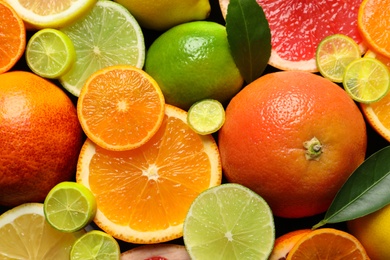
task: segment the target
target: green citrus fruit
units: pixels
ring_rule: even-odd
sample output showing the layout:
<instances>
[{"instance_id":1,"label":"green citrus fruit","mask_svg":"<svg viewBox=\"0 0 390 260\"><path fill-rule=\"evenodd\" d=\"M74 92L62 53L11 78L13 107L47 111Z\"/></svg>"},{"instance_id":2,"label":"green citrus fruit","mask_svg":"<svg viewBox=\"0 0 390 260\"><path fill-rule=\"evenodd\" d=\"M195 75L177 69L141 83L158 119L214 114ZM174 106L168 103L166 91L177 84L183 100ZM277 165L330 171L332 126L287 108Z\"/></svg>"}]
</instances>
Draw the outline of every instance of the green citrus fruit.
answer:
<instances>
[{"instance_id":1,"label":"green citrus fruit","mask_svg":"<svg viewBox=\"0 0 390 260\"><path fill-rule=\"evenodd\" d=\"M208 0L188 0L184 1L180 0L160 0L156 1L134 0L114 0L128 9L137 20L142 27L159 31L168 29L176 25L187 22L206 19L210 15L211 7Z\"/></svg>"},{"instance_id":2,"label":"green citrus fruit","mask_svg":"<svg viewBox=\"0 0 390 260\"><path fill-rule=\"evenodd\" d=\"M161 35L152 43L147 53L145 63L145 70L156 80L160 87L168 104L174 105L186 110L194 103L203 99L215 99L223 103L231 99L241 88L243 84L243 79L231 55L227 38L226 30L224 26L214 22L202 21L197 21L179 25L172 28Z\"/></svg>"}]
</instances>

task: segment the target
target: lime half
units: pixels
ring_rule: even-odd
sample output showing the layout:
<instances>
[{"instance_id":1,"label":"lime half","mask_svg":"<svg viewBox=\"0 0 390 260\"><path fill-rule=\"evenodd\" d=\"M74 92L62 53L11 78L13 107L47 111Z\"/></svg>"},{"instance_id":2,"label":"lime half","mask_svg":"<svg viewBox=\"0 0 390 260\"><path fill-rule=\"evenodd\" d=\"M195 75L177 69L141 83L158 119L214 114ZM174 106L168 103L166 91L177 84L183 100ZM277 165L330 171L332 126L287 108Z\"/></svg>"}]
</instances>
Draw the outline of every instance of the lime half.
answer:
<instances>
[{"instance_id":1,"label":"lime half","mask_svg":"<svg viewBox=\"0 0 390 260\"><path fill-rule=\"evenodd\" d=\"M145 56L145 47L143 33L138 23L128 10L121 5L112 1L106 1L100 0L88 14L84 18L69 26L61 29L73 42L76 52L76 61L71 70L60 78L60 82L64 88L74 95L79 96L82 87L90 75L100 69L114 65L132 65L139 68L143 67Z\"/></svg>"},{"instance_id":2,"label":"lime half","mask_svg":"<svg viewBox=\"0 0 390 260\"><path fill-rule=\"evenodd\" d=\"M197 102L192 105L189 110L187 114L187 122L192 129L199 134L205 135L206 134L211 134L217 131L221 128L225 121L225 111L223 106L218 100L210 99L206 99Z\"/></svg>"},{"instance_id":3,"label":"lime half","mask_svg":"<svg viewBox=\"0 0 390 260\"><path fill-rule=\"evenodd\" d=\"M83 185L75 182L61 182L52 188L46 197L44 204L44 212L47 222L56 229L65 232L74 232L82 229L92 221L97 211L97 207L95 197L89 189Z\"/></svg>"},{"instance_id":4,"label":"lime half","mask_svg":"<svg viewBox=\"0 0 390 260\"><path fill-rule=\"evenodd\" d=\"M273 248L275 237L275 233L273 216L271 210L265 200L253 191L239 184L228 183L210 188L200 194L193 202L188 212L184 223L183 234L184 242L191 259L222 259L226 260L233 259L267 259Z\"/></svg>"},{"instance_id":5,"label":"lime half","mask_svg":"<svg viewBox=\"0 0 390 260\"><path fill-rule=\"evenodd\" d=\"M318 69L322 76L334 82L341 83L343 79L344 73L347 66L353 61L361 57L361 53L358 44L351 38L345 35L341 34L335 34L326 37L320 42L317 48L316 53L316 61Z\"/></svg>"},{"instance_id":6,"label":"lime half","mask_svg":"<svg viewBox=\"0 0 390 260\"><path fill-rule=\"evenodd\" d=\"M110 235L102 231L98 230L92 230L82 236L73 244L70 255L70 260L84 260L93 259L116 260L120 260L120 248L118 242Z\"/></svg>"},{"instance_id":7,"label":"lime half","mask_svg":"<svg viewBox=\"0 0 390 260\"><path fill-rule=\"evenodd\" d=\"M65 74L71 67L75 61L76 57L76 53L72 42L68 36L59 30L46 28L38 31L30 39L26 48L26 62L30 69L36 74L42 77L49 78L57 78Z\"/></svg>"},{"instance_id":8,"label":"lime half","mask_svg":"<svg viewBox=\"0 0 390 260\"><path fill-rule=\"evenodd\" d=\"M378 101L386 95L389 89L390 85L390 75L387 66L377 59L368 57L364 57L354 61L350 63L347 67L344 75L343 84L344 88L349 95L356 101L367 104Z\"/></svg>"}]
</instances>

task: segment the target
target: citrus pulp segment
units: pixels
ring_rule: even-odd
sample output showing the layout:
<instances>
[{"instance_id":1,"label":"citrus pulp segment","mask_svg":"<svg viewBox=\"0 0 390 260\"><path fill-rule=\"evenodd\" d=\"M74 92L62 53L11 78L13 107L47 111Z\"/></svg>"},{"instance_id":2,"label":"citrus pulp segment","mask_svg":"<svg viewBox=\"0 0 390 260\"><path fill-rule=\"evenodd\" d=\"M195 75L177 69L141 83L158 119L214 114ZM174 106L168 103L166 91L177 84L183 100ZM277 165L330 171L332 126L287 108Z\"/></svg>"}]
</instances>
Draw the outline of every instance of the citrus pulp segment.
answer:
<instances>
[{"instance_id":1,"label":"citrus pulp segment","mask_svg":"<svg viewBox=\"0 0 390 260\"><path fill-rule=\"evenodd\" d=\"M290 0L255 0L263 9L271 30L271 39L272 49L270 58L268 63L274 67L283 70L300 70L314 72L319 71L316 65L315 56L316 48L321 40L325 37L337 33L347 35L355 40L359 45L362 52L365 50L357 25L358 10L362 0L352 0L348 1L340 0L331 1L325 0L310 1ZM219 0L220 7L223 15L226 16L229 0Z\"/></svg>"},{"instance_id":2,"label":"citrus pulp segment","mask_svg":"<svg viewBox=\"0 0 390 260\"><path fill-rule=\"evenodd\" d=\"M165 108L164 96L155 80L142 70L130 65L126 66L116 65L118 66L110 66L97 71L90 76L82 89L77 102L77 110L79 121L86 135L96 144L106 149L113 150L128 150L136 148L142 145L150 139L158 130L163 120Z\"/></svg>"},{"instance_id":3,"label":"citrus pulp segment","mask_svg":"<svg viewBox=\"0 0 390 260\"><path fill-rule=\"evenodd\" d=\"M51 227L46 221L44 216L43 203L25 203L11 209L0 215L0 259L6 260L17 259L62 260L69 260L70 253L72 245L80 236L84 234L84 231L69 233L61 232Z\"/></svg>"},{"instance_id":4,"label":"citrus pulp segment","mask_svg":"<svg viewBox=\"0 0 390 260\"><path fill-rule=\"evenodd\" d=\"M93 259L116 260L120 260L120 248L118 243L113 237L102 231L98 230L93 230L86 233L75 241L72 247L69 260L82 260Z\"/></svg>"},{"instance_id":5,"label":"citrus pulp segment","mask_svg":"<svg viewBox=\"0 0 390 260\"><path fill-rule=\"evenodd\" d=\"M221 183L222 173L218 148L212 136L208 135L202 136L195 133L186 123L186 111L166 104L164 120L156 134L145 144L135 149L127 151L111 151L103 149L87 139L81 151L76 176L77 182L82 183L92 191L97 201L97 212L94 221L100 228L117 238L128 242L135 243L151 244L171 240L182 236L182 228L185 216L192 202L197 195L206 189Z\"/></svg>"},{"instance_id":6,"label":"citrus pulp segment","mask_svg":"<svg viewBox=\"0 0 390 260\"><path fill-rule=\"evenodd\" d=\"M343 84L344 88L351 97L355 100L362 103L370 103L378 101L386 95L390 87L390 75L389 70L385 64L376 59L368 57L363 57L352 62L348 65L345 71L343 79Z\"/></svg>"},{"instance_id":7,"label":"citrus pulp segment","mask_svg":"<svg viewBox=\"0 0 390 260\"><path fill-rule=\"evenodd\" d=\"M229 183L210 188L200 194L193 202L187 214L184 224L184 242L188 252L192 259L267 259L272 250L275 237L274 222L272 213L266 201L257 194L249 189L238 184Z\"/></svg>"},{"instance_id":8,"label":"citrus pulp segment","mask_svg":"<svg viewBox=\"0 0 390 260\"><path fill-rule=\"evenodd\" d=\"M26 31L23 20L20 17L13 9L10 5L0 0L0 67L0 73L3 73L9 70L16 64L23 54L25 49L26 37Z\"/></svg>"},{"instance_id":9,"label":"citrus pulp segment","mask_svg":"<svg viewBox=\"0 0 390 260\"><path fill-rule=\"evenodd\" d=\"M191 106L189 110L187 116L187 121L190 127L196 132L203 135L207 134L211 134L217 132L222 126L225 120L225 111L223 106L218 100L210 99L206 99L197 102Z\"/></svg>"},{"instance_id":10,"label":"citrus pulp segment","mask_svg":"<svg viewBox=\"0 0 390 260\"><path fill-rule=\"evenodd\" d=\"M390 33L389 31L390 23L389 19L385 19L388 15L388 11L390 7L390 0L363 0L361 4L359 9L357 23L358 21L358 27L363 39L366 41L368 46L373 50L380 54L390 58Z\"/></svg>"},{"instance_id":11,"label":"citrus pulp segment","mask_svg":"<svg viewBox=\"0 0 390 260\"><path fill-rule=\"evenodd\" d=\"M70 24L90 11L96 2L96 0L58 0L54 1L40 0L4 0L11 5L24 21L35 28L59 28Z\"/></svg>"},{"instance_id":12,"label":"citrus pulp segment","mask_svg":"<svg viewBox=\"0 0 390 260\"><path fill-rule=\"evenodd\" d=\"M347 66L353 61L361 57L361 52L356 42L351 38L345 35L339 34L334 34L324 38L319 44L316 51L316 61L317 67L321 75L331 80L331 81L341 83L343 79L344 73Z\"/></svg>"},{"instance_id":13,"label":"citrus pulp segment","mask_svg":"<svg viewBox=\"0 0 390 260\"><path fill-rule=\"evenodd\" d=\"M305 235L313 231L310 229L297 229L299 230L294 230L284 234L276 238L273 249L270 256L268 260L279 260L286 259L287 256L290 251L297 242Z\"/></svg>"},{"instance_id":14,"label":"citrus pulp segment","mask_svg":"<svg viewBox=\"0 0 390 260\"><path fill-rule=\"evenodd\" d=\"M48 194L44 202L44 210L45 218L52 227L63 232L74 232L85 228L93 219L96 213L96 201L90 190L83 185L75 182L61 182L52 188Z\"/></svg>"},{"instance_id":15,"label":"citrus pulp segment","mask_svg":"<svg viewBox=\"0 0 390 260\"><path fill-rule=\"evenodd\" d=\"M60 31L59 30L47 28L48 29L43 29L35 33L30 39L26 48L26 60L29 67L34 73L42 77L49 78L57 78L65 74L71 67L75 61L76 55L74 47L72 42L67 35Z\"/></svg>"},{"instance_id":16,"label":"citrus pulp segment","mask_svg":"<svg viewBox=\"0 0 390 260\"><path fill-rule=\"evenodd\" d=\"M74 45L76 53L76 61L71 70L60 78L60 83L73 95L78 96L82 87L89 76L98 70L111 65L132 65L139 68L143 67L145 56L145 46L143 34L138 23L126 8L114 2L101 0L97 2L91 11L81 19L69 26L61 29L61 31L68 35Z\"/></svg>"}]
</instances>

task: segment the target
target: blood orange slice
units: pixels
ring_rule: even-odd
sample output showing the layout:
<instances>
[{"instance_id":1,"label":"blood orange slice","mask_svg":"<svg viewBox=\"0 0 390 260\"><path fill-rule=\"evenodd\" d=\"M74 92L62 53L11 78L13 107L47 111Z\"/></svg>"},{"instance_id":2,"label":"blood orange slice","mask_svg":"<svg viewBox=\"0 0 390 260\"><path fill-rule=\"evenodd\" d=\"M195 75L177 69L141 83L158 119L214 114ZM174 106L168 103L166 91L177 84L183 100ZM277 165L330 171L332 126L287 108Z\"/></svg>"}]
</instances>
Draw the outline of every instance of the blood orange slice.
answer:
<instances>
[{"instance_id":1,"label":"blood orange slice","mask_svg":"<svg viewBox=\"0 0 390 260\"><path fill-rule=\"evenodd\" d=\"M363 52L365 49L358 31L357 21L358 11L362 0L322 0L312 1L308 0L304 1L300 0L256 0L263 9L269 24L272 36L271 40L272 48L271 56L269 60L269 64L276 68L284 70L300 70L314 72L318 71L315 60L315 54L316 48L320 41L327 36L338 33L349 36L357 42ZM230 0L219 0L222 14L225 18Z\"/></svg>"}]
</instances>

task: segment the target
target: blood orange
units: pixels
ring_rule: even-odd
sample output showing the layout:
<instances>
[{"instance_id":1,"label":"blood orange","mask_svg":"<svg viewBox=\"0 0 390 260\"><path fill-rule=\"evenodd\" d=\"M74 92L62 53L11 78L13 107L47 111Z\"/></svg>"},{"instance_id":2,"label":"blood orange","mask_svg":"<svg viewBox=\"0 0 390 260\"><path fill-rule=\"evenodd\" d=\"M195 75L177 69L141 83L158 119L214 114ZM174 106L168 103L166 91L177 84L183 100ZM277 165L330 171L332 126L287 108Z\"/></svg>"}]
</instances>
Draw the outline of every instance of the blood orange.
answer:
<instances>
[{"instance_id":1,"label":"blood orange","mask_svg":"<svg viewBox=\"0 0 390 260\"><path fill-rule=\"evenodd\" d=\"M356 41L360 46L363 52L365 48L362 43L362 40L359 34L357 24L358 10L362 0L324 0L312 1L308 0L304 1L298 0L256 0L263 9L267 18L271 30L272 40L271 38L272 50L269 64L279 69L286 70L300 70L313 72L318 71L315 62L315 50L320 41L327 36L337 33L348 35ZM219 0L221 9L223 16L226 16L227 8L229 0Z\"/></svg>"}]
</instances>

